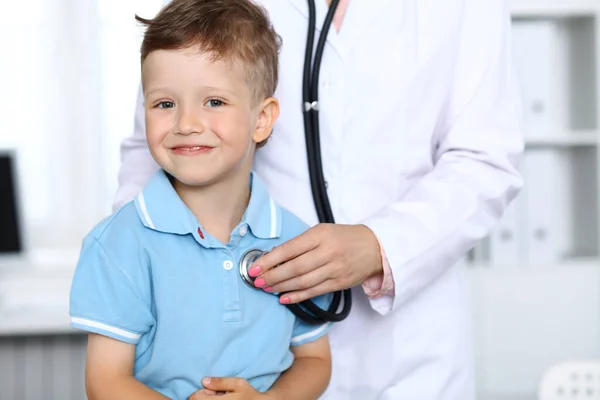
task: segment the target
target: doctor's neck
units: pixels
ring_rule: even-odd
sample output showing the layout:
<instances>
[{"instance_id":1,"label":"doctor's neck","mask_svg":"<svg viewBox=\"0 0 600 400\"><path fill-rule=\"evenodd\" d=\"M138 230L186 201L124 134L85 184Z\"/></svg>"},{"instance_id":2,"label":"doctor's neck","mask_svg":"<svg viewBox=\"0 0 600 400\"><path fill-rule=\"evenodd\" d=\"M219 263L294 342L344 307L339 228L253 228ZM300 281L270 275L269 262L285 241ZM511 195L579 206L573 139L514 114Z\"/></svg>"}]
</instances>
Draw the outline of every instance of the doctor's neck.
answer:
<instances>
[{"instance_id":1,"label":"doctor's neck","mask_svg":"<svg viewBox=\"0 0 600 400\"><path fill-rule=\"evenodd\" d=\"M349 0L340 0L335 13L333 21L333 24L337 32L339 32L341 27L342 22L343 22L348 5ZM331 6L331 4L332 0L325 0L327 5L327 6Z\"/></svg>"}]
</instances>

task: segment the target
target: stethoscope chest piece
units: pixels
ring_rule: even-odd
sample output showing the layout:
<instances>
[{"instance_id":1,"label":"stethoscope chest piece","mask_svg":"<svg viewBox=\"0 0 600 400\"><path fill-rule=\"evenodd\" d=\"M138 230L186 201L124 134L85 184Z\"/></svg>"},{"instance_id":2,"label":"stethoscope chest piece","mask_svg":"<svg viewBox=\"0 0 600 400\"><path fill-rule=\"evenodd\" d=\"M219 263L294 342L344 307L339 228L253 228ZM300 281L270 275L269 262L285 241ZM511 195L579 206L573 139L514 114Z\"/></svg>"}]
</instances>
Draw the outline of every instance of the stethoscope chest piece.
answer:
<instances>
[{"instance_id":1,"label":"stethoscope chest piece","mask_svg":"<svg viewBox=\"0 0 600 400\"><path fill-rule=\"evenodd\" d=\"M244 253L240 261L239 266L239 271L240 275L244 282L252 288L255 288L254 283L255 278L254 278L249 275L249 271L253 263L265 253L264 251L257 249L250 249Z\"/></svg>"}]
</instances>

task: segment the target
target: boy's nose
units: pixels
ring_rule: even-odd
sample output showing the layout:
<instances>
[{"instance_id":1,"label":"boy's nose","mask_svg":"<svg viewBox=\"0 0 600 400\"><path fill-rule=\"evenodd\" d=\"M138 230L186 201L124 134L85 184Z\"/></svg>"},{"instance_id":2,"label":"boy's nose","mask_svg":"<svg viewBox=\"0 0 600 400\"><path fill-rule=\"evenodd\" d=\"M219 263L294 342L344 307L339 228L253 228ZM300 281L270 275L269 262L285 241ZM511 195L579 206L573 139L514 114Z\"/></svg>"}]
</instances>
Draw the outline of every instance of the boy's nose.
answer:
<instances>
[{"instance_id":1,"label":"boy's nose","mask_svg":"<svg viewBox=\"0 0 600 400\"><path fill-rule=\"evenodd\" d=\"M198 134L204 132L204 124L201 117L199 113L189 110L191 111L185 111L180 113L178 120L177 133L184 135L188 135L196 133Z\"/></svg>"}]
</instances>

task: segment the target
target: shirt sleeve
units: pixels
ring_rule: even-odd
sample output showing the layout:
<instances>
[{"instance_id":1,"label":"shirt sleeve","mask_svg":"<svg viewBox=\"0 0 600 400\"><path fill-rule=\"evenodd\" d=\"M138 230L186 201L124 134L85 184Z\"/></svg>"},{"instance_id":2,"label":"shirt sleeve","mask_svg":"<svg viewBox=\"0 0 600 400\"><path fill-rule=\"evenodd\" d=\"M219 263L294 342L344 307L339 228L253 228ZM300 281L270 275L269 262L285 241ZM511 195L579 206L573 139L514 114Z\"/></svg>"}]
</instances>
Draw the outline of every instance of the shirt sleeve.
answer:
<instances>
[{"instance_id":1,"label":"shirt sleeve","mask_svg":"<svg viewBox=\"0 0 600 400\"><path fill-rule=\"evenodd\" d=\"M291 346L298 346L315 341L329 332L332 323L327 323L320 325L314 325L306 323L297 317L296 316L291 342ZM326 294L313 299L311 300L322 309L327 309L331 303L333 297L332 294Z\"/></svg>"},{"instance_id":2,"label":"shirt sleeve","mask_svg":"<svg viewBox=\"0 0 600 400\"><path fill-rule=\"evenodd\" d=\"M133 200L159 168L158 164L154 160L148 148L145 133L145 116L143 92L140 85L135 114L133 134L123 140L120 147L121 159L121 163L118 174L118 188L113 203L113 211L115 211L130 201Z\"/></svg>"},{"instance_id":3,"label":"shirt sleeve","mask_svg":"<svg viewBox=\"0 0 600 400\"><path fill-rule=\"evenodd\" d=\"M370 298L376 299L385 296L394 296L394 282L390 264L387 255L379 238L377 238L379 245L383 271L381 274L372 277L363 282L362 287L365 293Z\"/></svg>"},{"instance_id":4,"label":"shirt sleeve","mask_svg":"<svg viewBox=\"0 0 600 400\"><path fill-rule=\"evenodd\" d=\"M95 238L87 237L84 242L78 264L73 279L70 296L70 315L72 327L86 331L101 334L128 343L137 344L142 335L150 330L155 323L150 307L150 301L142 298L133 283L125 274L107 255L100 243Z\"/></svg>"},{"instance_id":5,"label":"shirt sleeve","mask_svg":"<svg viewBox=\"0 0 600 400\"><path fill-rule=\"evenodd\" d=\"M381 209L378 213L361 222L370 228L380 239L390 264L395 286L395 295L369 299L372 309L384 315L406 304L452 267L481 239L489 233L522 186L522 179L516 168L524 147L520 127L520 101L511 60L510 31L510 20L507 2L502 0L485 1L466 0L459 31L456 35L457 46L449 95L435 135L436 139L432 156L435 166L417 182L403 197Z\"/></svg>"}]
</instances>

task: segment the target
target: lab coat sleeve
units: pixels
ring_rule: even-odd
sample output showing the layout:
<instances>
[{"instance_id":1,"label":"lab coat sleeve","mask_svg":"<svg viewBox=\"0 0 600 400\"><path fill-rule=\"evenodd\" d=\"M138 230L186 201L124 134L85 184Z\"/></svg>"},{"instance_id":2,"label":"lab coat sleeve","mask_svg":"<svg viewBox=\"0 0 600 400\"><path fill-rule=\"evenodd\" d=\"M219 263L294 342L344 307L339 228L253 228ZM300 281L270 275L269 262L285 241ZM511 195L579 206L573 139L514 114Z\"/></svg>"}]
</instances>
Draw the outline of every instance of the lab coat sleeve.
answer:
<instances>
[{"instance_id":1,"label":"lab coat sleeve","mask_svg":"<svg viewBox=\"0 0 600 400\"><path fill-rule=\"evenodd\" d=\"M384 296L394 296L394 282L390 264L381 241L377 238L380 251L383 273L377 275L370 278L363 282L362 287L365 293L371 298L376 298Z\"/></svg>"},{"instance_id":2,"label":"lab coat sleeve","mask_svg":"<svg viewBox=\"0 0 600 400\"><path fill-rule=\"evenodd\" d=\"M523 149L523 141L520 129L520 103L511 61L509 11L504 0L466 0L452 82L445 111L438 129L433 153L434 167L398 201L385 207L363 222L377 235L385 250L392 270L395 295L369 299L374 310L384 315L401 307L424 290L456 263L482 238L488 234L522 186L522 179L517 170L517 164Z\"/></svg>"},{"instance_id":3,"label":"lab coat sleeve","mask_svg":"<svg viewBox=\"0 0 600 400\"><path fill-rule=\"evenodd\" d=\"M143 94L140 86L135 113L134 130L132 135L123 140L121 147L121 164L118 176L118 189L113 204L113 212L122 206L135 198L135 197L159 168L158 164L154 160L148 148L145 133L145 118Z\"/></svg>"}]
</instances>

